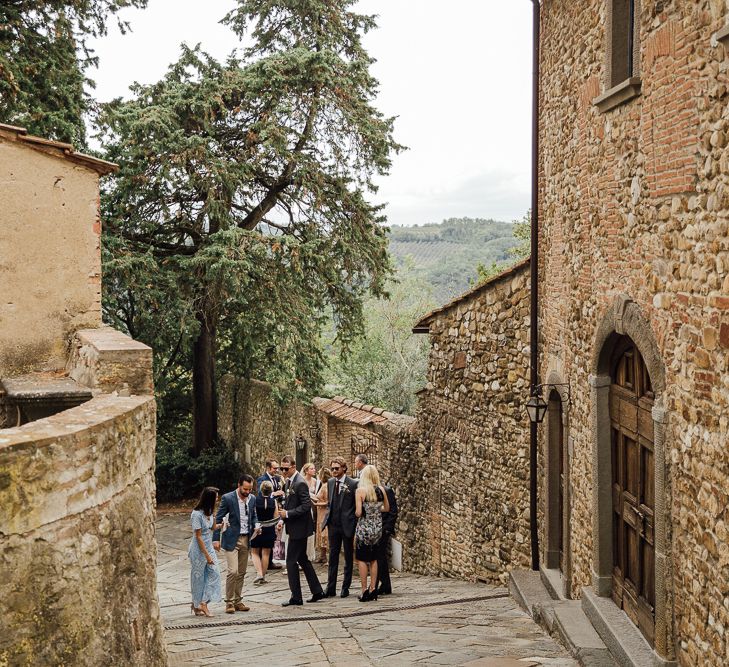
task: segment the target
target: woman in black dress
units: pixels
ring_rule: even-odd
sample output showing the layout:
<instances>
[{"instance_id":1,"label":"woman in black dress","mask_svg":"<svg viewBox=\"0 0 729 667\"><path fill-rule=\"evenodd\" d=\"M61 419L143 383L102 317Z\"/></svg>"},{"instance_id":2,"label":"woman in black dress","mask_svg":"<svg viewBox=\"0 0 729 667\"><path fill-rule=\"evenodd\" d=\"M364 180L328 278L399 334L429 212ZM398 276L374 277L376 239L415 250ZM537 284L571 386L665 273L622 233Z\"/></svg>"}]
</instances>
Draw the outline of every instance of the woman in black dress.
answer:
<instances>
[{"instance_id":1,"label":"woman in black dress","mask_svg":"<svg viewBox=\"0 0 729 667\"><path fill-rule=\"evenodd\" d=\"M255 569L258 575L253 582L254 586L267 583L265 577L270 560L270 555L275 539L275 525L262 527L261 533L250 541L250 547L251 555ZM263 481L256 499L256 513L260 522L268 521L278 517L278 509L275 499L271 497L273 486L270 481Z\"/></svg>"}]
</instances>

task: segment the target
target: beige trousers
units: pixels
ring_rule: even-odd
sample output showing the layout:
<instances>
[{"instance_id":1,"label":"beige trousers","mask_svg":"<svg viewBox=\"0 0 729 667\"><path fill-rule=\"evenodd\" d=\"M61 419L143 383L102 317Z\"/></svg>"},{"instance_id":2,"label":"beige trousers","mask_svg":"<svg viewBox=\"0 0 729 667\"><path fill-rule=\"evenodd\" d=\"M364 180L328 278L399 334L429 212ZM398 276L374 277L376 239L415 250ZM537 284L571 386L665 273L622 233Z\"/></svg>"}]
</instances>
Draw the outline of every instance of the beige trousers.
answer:
<instances>
[{"instance_id":1,"label":"beige trousers","mask_svg":"<svg viewBox=\"0 0 729 667\"><path fill-rule=\"evenodd\" d=\"M249 546L249 535L241 535L238 540L235 548L231 551L224 550L227 568L226 587L225 602L235 604L241 601L243 585L248 562Z\"/></svg>"}]
</instances>

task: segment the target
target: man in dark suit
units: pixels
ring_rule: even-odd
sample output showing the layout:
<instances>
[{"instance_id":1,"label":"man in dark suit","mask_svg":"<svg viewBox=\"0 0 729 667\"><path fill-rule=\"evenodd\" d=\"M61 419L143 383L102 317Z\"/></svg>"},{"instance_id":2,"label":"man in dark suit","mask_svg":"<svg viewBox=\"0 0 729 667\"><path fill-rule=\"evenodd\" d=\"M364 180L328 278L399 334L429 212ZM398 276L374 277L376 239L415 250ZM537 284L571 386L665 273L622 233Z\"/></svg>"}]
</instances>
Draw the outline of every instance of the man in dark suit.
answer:
<instances>
[{"instance_id":1,"label":"man in dark suit","mask_svg":"<svg viewBox=\"0 0 729 667\"><path fill-rule=\"evenodd\" d=\"M279 464L277 460L269 459L265 463L265 470L264 474L257 478L256 491L260 493L261 484L265 481L269 481L273 487L273 492L271 495L276 502L280 502L284 496L283 487L283 481L279 475ZM277 533L274 544L274 548L269 551L269 557L268 570L276 570L281 569L281 565L274 563L273 554L276 549L276 543L281 541L281 534Z\"/></svg>"},{"instance_id":2,"label":"man in dark suit","mask_svg":"<svg viewBox=\"0 0 729 667\"><path fill-rule=\"evenodd\" d=\"M243 475L239 478L237 489L222 496L214 523L221 523L224 516L228 516L228 527L222 534L222 541L219 529L213 532L213 546L217 552L222 547L225 556L227 568L225 599L226 603L226 613L233 613L237 611L250 611L242 600L242 591L248 560L250 538L255 536L258 529L255 495L251 493L254 479L248 475Z\"/></svg>"},{"instance_id":3,"label":"man in dark suit","mask_svg":"<svg viewBox=\"0 0 729 667\"><path fill-rule=\"evenodd\" d=\"M299 605L303 604L299 570L299 564L304 572L312 596L307 602L316 602L324 597L324 593L313 566L307 555L307 538L314 533L314 522L311 510L310 488L304 478L297 472L294 458L287 455L282 458L280 469L286 479L284 507L280 511L289 537L286 556L287 573L291 596L282 606Z\"/></svg>"},{"instance_id":4,"label":"man in dark suit","mask_svg":"<svg viewBox=\"0 0 729 667\"><path fill-rule=\"evenodd\" d=\"M358 481L346 475L347 465L343 458L338 457L331 460L330 467L333 476L328 482L328 511L323 524L328 530L329 550L328 578L326 592L326 597L335 597L340 551L344 547L345 562L341 593L342 599L348 596L352 578L353 560L353 539L357 520L355 514L355 493Z\"/></svg>"},{"instance_id":5,"label":"man in dark suit","mask_svg":"<svg viewBox=\"0 0 729 667\"><path fill-rule=\"evenodd\" d=\"M378 594L383 595L391 594L392 590L389 569L388 554L388 550L390 539L395 533L395 526L398 514L398 510L395 493L391 487L384 483L384 487L389 503L389 511L382 514L382 537L378 545L378 551L377 555L378 565L378 580L379 586L377 589Z\"/></svg>"}]
</instances>

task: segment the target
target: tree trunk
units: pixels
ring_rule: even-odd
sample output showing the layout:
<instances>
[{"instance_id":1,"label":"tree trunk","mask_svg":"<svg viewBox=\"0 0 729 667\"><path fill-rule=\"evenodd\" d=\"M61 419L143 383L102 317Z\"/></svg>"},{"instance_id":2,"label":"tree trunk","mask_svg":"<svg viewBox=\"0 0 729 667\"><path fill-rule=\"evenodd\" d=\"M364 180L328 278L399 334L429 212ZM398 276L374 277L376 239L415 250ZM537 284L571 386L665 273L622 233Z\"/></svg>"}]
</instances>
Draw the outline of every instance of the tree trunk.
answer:
<instances>
[{"instance_id":1,"label":"tree trunk","mask_svg":"<svg viewBox=\"0 0 729 667\"><path fill-rule=\"evenodd\" d=\"M193 346L193 375L192 379L193 391L193 452L196 456L206 448L214 444L217 438L217 400L215 370L216 326L204 312L200 312L196 316L201 326L200 332Z\"/></svg>"}]
</instances>

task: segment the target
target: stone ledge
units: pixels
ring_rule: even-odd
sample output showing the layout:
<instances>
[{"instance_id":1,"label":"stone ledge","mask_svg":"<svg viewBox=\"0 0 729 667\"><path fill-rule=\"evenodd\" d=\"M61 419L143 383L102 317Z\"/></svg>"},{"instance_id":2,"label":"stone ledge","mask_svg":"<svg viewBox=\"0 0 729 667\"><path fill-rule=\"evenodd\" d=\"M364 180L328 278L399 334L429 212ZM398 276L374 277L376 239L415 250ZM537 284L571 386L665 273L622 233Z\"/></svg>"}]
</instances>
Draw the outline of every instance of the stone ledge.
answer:
<instances>
[{"instance_id":1,"label":"stone ledge","mask_svg":"<svg viewBox=\"0 0 729 667\"><path fill-rule=\"evenodd\" d=\"M80 384L88 387L95 393L112 393L146 395L153 393L152 363L152 352L151 348L110 327L102 327L98 329L89 329L77 331L72 342L72 347L67 366L70 376Z\"/></svg>"},{"instance_id":2,"label":"stone ledge","mask_svg":"<svg viewBox=\"0 0 729 667\"><path fill-rule=\"evenodd\" d=\"M626 614L615 605L611 599L597 596L590 587L582 587L582 607L587 617L599 635L618 664L622 667L676 667L676 662L668 661L661 657L653 650L637 628L629 619Z\"/></svg>"},{"instance_id":3,"label":"stone ledge","mask_svg":"<svg viewBox=\"0 0 729 667\"><path fill-rule=\"evenodd\" d=\"M640 95L641 89L641 81L640 77L631 77L606 91L601 95L593 99L593 105L597 106L600 112L604 113L621 105Z\"/></svg>"}]
</instances>

